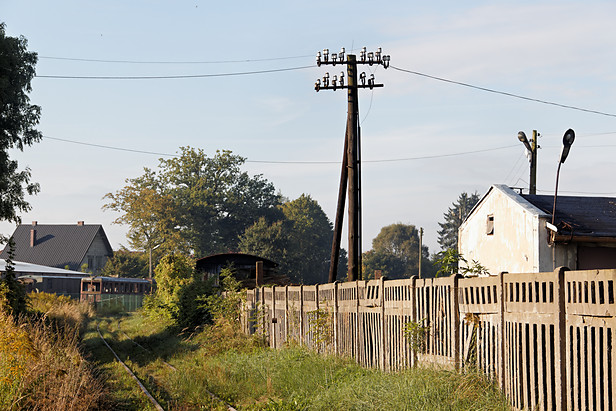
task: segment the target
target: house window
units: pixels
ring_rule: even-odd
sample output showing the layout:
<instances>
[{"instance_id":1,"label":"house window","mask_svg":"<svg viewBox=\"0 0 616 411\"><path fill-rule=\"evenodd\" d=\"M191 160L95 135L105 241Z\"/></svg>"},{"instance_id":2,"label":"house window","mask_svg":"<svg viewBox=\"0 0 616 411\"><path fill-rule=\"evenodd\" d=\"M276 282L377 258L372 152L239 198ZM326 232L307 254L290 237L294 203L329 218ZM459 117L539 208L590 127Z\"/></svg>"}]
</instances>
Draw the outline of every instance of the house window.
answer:
<instances>
[{"instance_id":1,"label":"house window","mask_svg":"<svg viewBox=\"0 0 616 411\"><path fill-rule=\"evenodd\" d=\"M487 216L486 225L486 234L489 235L493 235L494 233L494 218L493 214Z\"/></svg>"}]
</instances>

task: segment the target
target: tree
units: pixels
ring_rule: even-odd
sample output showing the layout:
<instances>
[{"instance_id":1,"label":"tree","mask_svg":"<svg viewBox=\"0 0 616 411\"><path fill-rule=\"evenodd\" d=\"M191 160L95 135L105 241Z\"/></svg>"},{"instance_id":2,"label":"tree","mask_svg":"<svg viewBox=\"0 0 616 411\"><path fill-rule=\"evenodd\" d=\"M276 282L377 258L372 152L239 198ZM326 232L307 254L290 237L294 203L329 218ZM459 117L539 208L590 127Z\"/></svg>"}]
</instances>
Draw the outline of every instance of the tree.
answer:
<instances>
[{"instance_id":1,"label":"tree","mask_svg":"<svg viewBox=\"0 0 616 411\"><path fill-rule=\"evenodd\" d=\"M273 222L279 214L280 195L276 194L274 186L260 175L250 176L239 168L246 160L228 151L217 151L213 157L208 157L203 150L182 146L179 156L171 159L160 159L158 172L147 169L141 177L125 180L129 184L115 193L109 193L104 197L111 201L103 207L123 213L115 222L130 225L129 239L130 245L146 251L162 243L160 252L191 251L198 257L220 252L237 250L239 237L245 230L261 217Z\"/></svg>"},{"instance_id":2,"label":"tree","mask_svg":"<svg viewBox=\"0 0 616 411\"><path fill-rule=\"evenodd\" d=\"M302 194L298 199L284 203L279 209L283 218L270 224L263 218L246 230L240 240L240 248L242 252L258 255L280 263L279 272L288 275L294 283L313 284L327 282L333 234L332 224L318 203L308 195ZM342 256L340 266L346 267L345 256L341 252Z\"/></svg>"},{"instance_id":3,"label":"tree","mask_svg":"<svg viewBox=\"0 0 616 411\"><path fill-rule=\"evenodd\" d=\"M127 250L126 248L122 248L119 250L115 251L113 257L108 259L102 271L102 275L106 276L117 277L142 278L148 278L149 274L149 261L146 253Z\"/></svg>"},{"instance_id":4,"label":"tree","mask_svg":"<svg viewBox=\"0 0 616 411\"><path fill-rule=\"evenodd\" d=\"M438 232L438 242L442 250L444 251L452 248L457 249L458 243L458 229L462 223L479 200L479 195L475 193L471 195L463 191L459 196L457 201L452 204L444 215L444 221L438 223L441 229Z\"/></svg>"},{"instance_id":5,"label":"tree","mask_svg":"<svg viewBox=\"0 0 616 411\"><path fill-rule=\"evenodd\" d=\"M9 149L18 149L23 151L24 147L40 141L42 134L34 128L39 122L41 110L39 106L30 104L28 93L32 90L31 82L35 74L35 66L37 62L37 53L27 51L27 40L23 37L18 38L6 36L4 23L0 23L0 219L20 223L19 213L30 211L30 205L25 199L25 193L32 195L38 193L40 189L39 184L30 182L31 173L29 168L19 172L17 161L11 160L8 153Z\"/></svg>"},{"instance_id":6,"label":"tree","mask_svg":"<svg viewBox=\"0 0 616 411\"><path fill-rule=\"evenodd\" d=\"M364 273L369 277L376 270L381 270L383 274L391 278L398 278L409 277L413 275L417 275L419 271L419 234L417 229L412 225L398 223L383 227L372 243L372 250L364 253L363 258ZM422 245L422 276L432 276L435 270L429 262L429 252L428 247Z\"/></svg>"}]
</instances>

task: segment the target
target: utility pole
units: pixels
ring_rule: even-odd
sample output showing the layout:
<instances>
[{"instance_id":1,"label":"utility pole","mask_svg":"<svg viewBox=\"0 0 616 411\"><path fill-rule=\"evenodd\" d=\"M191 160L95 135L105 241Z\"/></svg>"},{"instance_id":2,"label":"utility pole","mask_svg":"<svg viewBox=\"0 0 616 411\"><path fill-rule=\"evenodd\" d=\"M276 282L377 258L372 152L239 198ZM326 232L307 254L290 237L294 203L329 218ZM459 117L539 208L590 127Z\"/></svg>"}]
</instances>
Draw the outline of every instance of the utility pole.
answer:
<instances>
[{"instance_id":1,"label":"utility pole","mask_svg":"<svg viewBox=\"0 0 616 411\"><path fill-rule=\"evenodd\" d=\"M358 88L368 88L383 87L383 84L375 84L373 73L367 81L365 71L358 76L357 69L357 64L381 65L385 68L389 67L390 56L383 56L380 48L375 52L367 53L365 47L361 50L359 61L354 54L347 55L345 61L345 52L344 47L339 54L332 53L330 58L329 49L317 53L317 66L342 64L346 65L348 81L345 85L344 72L340 72L340 79L336 74L331 77L331 84L329 73L315 83L315 91L328 90L347 89L348 108L347 113L347 124L345 138L345 153L343 161L334 235L332 246L329 277L330 282L335 281L337 271L342 225L342 220L345 198L343 185L347 185L349 229L348 280L353 281L361 279L361 154L359 119Z\"/></svg>"},{"instance_id":2,"label":"utility pole","mask_svg":"<svg viewBox=\"0 0 616 411\"><path fill-rule=\"evenodd\" d=\"M537 143L538 138L540 135L537 130L533 130L533 136L529 142L526 137L525 133L521 130L518 134L518 138L524 145L530 154L530 173L529 194L534 195L536 194L536 187L537 165L537 151L540 147Z\"/></svg>"},{"instance_id":3,"label":"utility pole","mask_svg":"<svg viewBox=\"0 0 616 411\"><path fill-rule=\"evenodd\" d=\"M421 278L422 278L422 248L423 232L424 232L423 228L420 228L419 233L419 255L418 262L419 260L418 277Z\"/></svg>"}]
</instances>

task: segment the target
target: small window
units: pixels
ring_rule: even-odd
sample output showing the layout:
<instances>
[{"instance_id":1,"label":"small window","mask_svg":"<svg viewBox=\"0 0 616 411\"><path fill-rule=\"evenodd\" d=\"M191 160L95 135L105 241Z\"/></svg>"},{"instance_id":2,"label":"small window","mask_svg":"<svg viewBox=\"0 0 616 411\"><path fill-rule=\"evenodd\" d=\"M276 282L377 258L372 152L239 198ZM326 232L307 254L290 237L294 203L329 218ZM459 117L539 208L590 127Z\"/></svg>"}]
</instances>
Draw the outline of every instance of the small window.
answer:
<instances>
[{"instance_id":1,"label":"small window","mask_svg":"<svg viewBox=\"0 0 616 411\"><path fill-rule=\"evenodd\" d=\"M489 235L493 235L494 233L494 217L493 215L489 215L487 216L486 225L486 234Z\"/></svg>"}]
</instances>

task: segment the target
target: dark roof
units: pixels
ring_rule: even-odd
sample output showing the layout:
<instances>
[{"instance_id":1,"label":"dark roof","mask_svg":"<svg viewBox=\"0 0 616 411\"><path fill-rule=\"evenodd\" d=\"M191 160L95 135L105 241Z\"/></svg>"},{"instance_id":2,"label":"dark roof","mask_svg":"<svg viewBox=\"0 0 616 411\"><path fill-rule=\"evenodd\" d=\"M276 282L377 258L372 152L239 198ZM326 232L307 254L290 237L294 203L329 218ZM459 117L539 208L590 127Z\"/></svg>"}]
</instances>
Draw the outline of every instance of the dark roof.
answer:
<instances>
[{"instance_id":1,"label":"dark roof","mask_svg":"<svg viewBox=\"0 0 616 411\"><path fill-rule=\"evenodd\" d=\"M599 238L604 237L616 237L616 198L606 197L589 197L567 196L558 196L556 203L555 224L558 228L560 234L572 236L593 237ZM554 197L546 195L522 195L527 201L551 216L553 208Z\"/></svg>"},{"instance_id":2,"label":"dark roof","mask_svg":"<svg viewBox=\"0 0 616 411\"><path fill-rule=\"evenodd\" d=\"M15 243L15 251L14 260L54 267L63 268L68 265L70 270L78 270L83 259L99 232L110 257L113 253L111 246L101 225L95 224L51 225L42 224L30 225L23 224L18 226L12 236ZM31 235L31 230L36 230L36 239L34 247L30 247ZM8 258L8 246L0 255L0 258Z\"/></svg>"}]
</instances>

